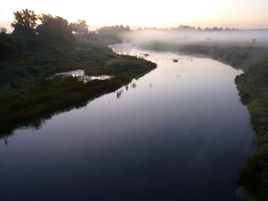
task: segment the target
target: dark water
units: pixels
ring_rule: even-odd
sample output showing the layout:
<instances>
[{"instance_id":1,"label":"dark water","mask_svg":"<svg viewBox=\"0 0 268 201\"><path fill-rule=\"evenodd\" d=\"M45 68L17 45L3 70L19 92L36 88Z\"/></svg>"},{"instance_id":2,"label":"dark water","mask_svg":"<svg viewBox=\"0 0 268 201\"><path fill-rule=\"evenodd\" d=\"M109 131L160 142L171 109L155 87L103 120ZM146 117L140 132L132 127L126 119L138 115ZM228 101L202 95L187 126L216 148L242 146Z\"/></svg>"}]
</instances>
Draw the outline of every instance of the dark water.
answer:
<instances>
[{"instance_id":1,"label":"dark water","mask_svg":"<svg viewBox=\"0 0 268 201\"><path fill-rule=\"evenodd\" d=\"M57 115L47 122L41 130L21 129L8 139L8 144L6 148L4 141L0 141L0 200L29 201L73 200L142 201L196 200L201 201L233 201L240 200L235 194L237 183L239 166L244 164L248 157L257 150L252 149L253 131L248 127L249 121L249 115L246 107L239 102L239 97L233 80L236 75L243 72L221 63L205 58L196 58L168 53L145 52L131 49L127 50L117 49L116 51L138 56L142 53L151 54L146 58L158 63L158 68L150 73L113 93L105 95L91 102L85 107ZM172 59L179 59L174 63Z\"/></svg>"}]
</instances>

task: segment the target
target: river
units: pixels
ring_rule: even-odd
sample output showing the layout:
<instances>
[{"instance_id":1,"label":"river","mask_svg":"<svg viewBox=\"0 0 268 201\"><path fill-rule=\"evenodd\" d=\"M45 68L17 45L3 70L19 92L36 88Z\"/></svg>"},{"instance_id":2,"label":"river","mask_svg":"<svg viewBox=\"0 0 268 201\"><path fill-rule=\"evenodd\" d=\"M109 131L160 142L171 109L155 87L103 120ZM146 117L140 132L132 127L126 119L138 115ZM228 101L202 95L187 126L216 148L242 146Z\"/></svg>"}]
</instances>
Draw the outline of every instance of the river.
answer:
<instances>
[{"instance_id":1,"label":"river","mask_svg":"<svg viewBox=\"0 0 268 201\"><path fill-rule=\"evenodd\" d=\"M41 129L22 128L15 131L15 135L9 137L7 147L4 142L0 140L0 200L7 201L66 201L70 200L85 201L177 201L237 201L242 200L235 195L239 170L239 166L244 165L247 159L257 151L254 147L254 133L249 126L250 117L247 109L240 101L234 81L235 76L243 72L211 59L164 52L158 52L139 50L130 47L112 46L117 53L140 56L157 63L157 68L146 75L113 93L106 94L88 103L85 107L58 114L44 124ZM179 60L174 63L173 59Z\"/></svg>"}]
</instances>

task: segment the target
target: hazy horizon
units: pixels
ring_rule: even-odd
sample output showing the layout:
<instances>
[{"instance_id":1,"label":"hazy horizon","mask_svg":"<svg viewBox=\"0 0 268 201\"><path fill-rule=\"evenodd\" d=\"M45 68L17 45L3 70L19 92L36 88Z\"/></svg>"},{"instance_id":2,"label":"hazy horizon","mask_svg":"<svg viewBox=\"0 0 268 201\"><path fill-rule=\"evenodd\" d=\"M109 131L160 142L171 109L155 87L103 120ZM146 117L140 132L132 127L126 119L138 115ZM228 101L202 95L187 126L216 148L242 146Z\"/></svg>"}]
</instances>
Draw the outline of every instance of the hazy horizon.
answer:
<instances>
[{"instance_id":1,"label":"hazy horizon","mask_svg":"<svg viewBox=\"0 0 268 201\"><path fill-rule=\"evenodd\" d=\"M253 39L256 44L260 44L267 45L268 43L268 30L262 31L253 30L251 31L201 31L203 32L197 31L175 31L153 30L141 30L143 31L125 32L121 34L121 38L124 43L130 43L134 44L139 43L145 43L151 41L157 41L167 43L178 44L201 43L205 43L209 42L213 43L253 43Z\"/></svg>"},{"instance_id":2,"label":"hazy horizon","mask_svg":"<svg viewBox=\"0 0 268 201\"><path fill-rule=\"evenodd\" d=\"M129 26L133 29L148 27L164 28L177 27L182 24L191 26L204 28L209 27L214 27L248 29L264 29L268 28L268 13L266 9L268 6L268 0L244 1L232 0L221 0L217 1L207 0L200 1L190 0L182 2L167 0L165 2L145 1L138 0L126 3L121 0L110 1L102 0L91 2L87 4L83 1L78 0L74 3L65 3L49 0L43 5L34 4L31 0L21 1L16 0L11 2L6 2L0 13L0 27L4 27L11 31L10 23L14 20L13 12L25 9L34 10L36 14L50 14L54 16L60 16L66 19L70 22L74 22L79 19L86 20L90 30L94 30L99 27L106 26L120 25Z\"/></svg>"},{"instance_id":3,"label":"hazy horizon","mask_svg":"<svg viewBox=\"0 0 268 201\"><path fill-rule=\"evenodd\" d=\"M222 28L223 28L223 31L226 28L231 28L243 30L255 30L259 29L268 30L268 26L266 27L252 27L248 28L240 27L242 28L237 27L227 26L210 26L212 27L206 26L192 26L188 24L177 24L179 25L169 26L137 26L139 25L130 26L130 29L132 30L145 29L155 29L153 28L160 29L168 29L177 28L182 25L185 25L193 27L196 29L199 28L203 29L208 28L212 29L213 27ZM13 21L0 20L0 27L3 27L7 29L7 33L11 33L14 29L12 26L11 28L11 24ZM86 23L89 25L89 31L95 31L100 28L103 27L107 26L111 26L122 25L120 24L110 24L112 25L102 24L99 25L95 24L90 24ZM129 26L128 24L123 24L123 26Z\"/></svg>"}]
</instances>

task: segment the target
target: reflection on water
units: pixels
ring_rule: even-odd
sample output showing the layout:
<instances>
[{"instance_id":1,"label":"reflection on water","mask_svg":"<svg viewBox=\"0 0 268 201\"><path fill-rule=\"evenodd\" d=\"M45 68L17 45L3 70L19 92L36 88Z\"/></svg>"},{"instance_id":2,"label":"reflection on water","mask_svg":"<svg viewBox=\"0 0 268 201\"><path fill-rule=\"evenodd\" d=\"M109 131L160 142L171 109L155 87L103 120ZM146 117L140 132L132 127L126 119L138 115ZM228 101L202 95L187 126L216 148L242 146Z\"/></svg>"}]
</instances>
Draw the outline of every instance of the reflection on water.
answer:
<instances>
[{"instance_id":1,"label":"reflection on water","mask_svg":"<svg viewBox=\"0 0 268 201\"><path fill-rule=\"evenodd\" d=\"M121 98L122 95L124 91L123 88L119 90L116 92L116 94L117 98ZM133 83L130 83L131 88L135 89L137 85L135 82L131 82ZM126 91L130 90L129 89L129 87L127 84L125 87Z\"/></svg>"},{"instance_id":2,"label":"reflection on water","mask_svg":"<svg viewBox=\"0 0 268 201\"><path fill-rule=\"evenodd\" d=\"M8 144L7 138L9 137L5 136L0 136L0 139L3 139L5 142L6 147Z\"/></svg>"},{"instance_id":3,"label":"reflection on water","mask_svg":"<svg viewBox=\"0 0 268 201\"><path fill-rule=\"evenodd\" d=\"M114 46L114 50L125 54L138 55L147 53L146 59L157 62L158 68L125 86L113 93L107 94L90 102L86 107L78 108L55 116L51 119L39 130L24 129L17 130L15 135L9 137L7 148L3 141L0 145L0 194L2 200L115 200L120 201L177 200L238 201L235 192L237 187L238 169L257 150L251 148L253 132L247 125L250 118L246 107L240 103L234 81L235 76L243 72L207 58L195 58L191 61L192 57L178 54L138 50L127 47ZM179 62L173 62L172 58L178 58Z\"/></svg>"},{"instance_id":4,"label":"reflection on water","mask_svg":"<svg viewBox=\"0 0 268 201\"><path fill-rule=\"evenodd\" d=\"M123 92L122 88L121 90L117 91L117 98L120 98Z\"/></svg>"},{"instance_id":5,"label":"reflection on water","mask_svg":"<svg viewBox=\"0 0 268 201\"><path fill-rule=\"evenodd\" d=\"M136 83L133 83L131 84L132 88L136 88L137 84L136 86Z\"/></svg>"},{"instance_id":6,"label":"reflection on water","mask_svg":"<svg viewBox=\"0 0 268 201\"><path fill-rule=\"evenodd\" d=\"M75 71L71 71L60 73L55 74L54 76L67 76L78 77L79 80L85 82L85 83L92 80L102 80L109 79L112 77L107 75L92 76L88 76L84 74L84 70L73 70Z\"/></svg>"}]
</instances>

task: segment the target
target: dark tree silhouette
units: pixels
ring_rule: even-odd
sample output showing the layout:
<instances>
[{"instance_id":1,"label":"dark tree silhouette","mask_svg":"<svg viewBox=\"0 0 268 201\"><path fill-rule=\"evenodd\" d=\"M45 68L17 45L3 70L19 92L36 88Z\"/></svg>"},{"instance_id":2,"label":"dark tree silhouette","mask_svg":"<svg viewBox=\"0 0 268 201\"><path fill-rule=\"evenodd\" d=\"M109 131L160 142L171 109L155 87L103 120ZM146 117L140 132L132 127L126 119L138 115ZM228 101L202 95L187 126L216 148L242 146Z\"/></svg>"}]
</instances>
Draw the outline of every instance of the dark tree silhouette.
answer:
<instances>
[{"instance_id":1,"label":"dark tree silhouette","mask_svg":"<svg viewBox=\"0 0 268 201\"><path fill-rule=\"evenodd\" d=\"M9 34L4 33L0 33L0 59L7 59L12 57L15 56L16 52L16 43L13 37Z\"/></svg>"},{"instance_id":2,"label":"dark tree silhouette","mask_svg":"<svg viewBox=\"0 0 268 201\"><path fill-rule=\"evenodd\" d=\"M85 20L79 20L81 19L77 20L75 23L71 23L71 25L73 25L75 29L74 31L79 34L87 34L88 32L88 28L89 26L87 25Z\"/></svg>"},{"instance_id":3,"label":"dark tree silhouette","mask_svg":"<svg viewBox=\"0 0 268 201\"><path fill-rule=\"evenodd\" d=\"M25 39L28 46L28 47L32 48L36 42L36 33L34 28L35 28L37 24L38 16L33 10L23 9L24 10L20 11L13 12L15 20L11 23L11 26L14 27L14 32L13 30L12 35L17 36L21 36Z\"/></svg>"},{"instance_id":4,"label":"dark tree silhouette","mask_svg":"<svg viewBox=\"0 0 268 201\"><path fill-rule=\"evenodd\" d=\"M12 36L11 34L7 34L3 32L1 33L0 34L0 59L9 59L14 57L18 57L19 58L23 57L27 49L27 45L24 38L18 35L16 36Z\"/></svg>"},{"instance_id":5,"label":"dark tree silhouette","mask_svg":"<svg viewBox=\"0 0 268 201\"><path fill-rule=\"evenodd\" d=\"M20 11L13 12L15 20L16 21L12 22L11 26L15 28L16 30L16 28L21 26L25 27L29 29L31 28L32 30L37 24L38 16L33 10L23 9L24 10Z\"/></svg>"},{"instance_id":6,"label":"dark tree silhouette","mask_svg":"<svg viewBox=\"0 0 268 201\"><path fill-rule=\"evenodd\" d=\"M72 33L75 29L76 28L72 25L74 24L69 24L67 20L62 18L58 16L54 17L52 15L48 14L41 14L39 18L42 24L38 25L36 28L36 32L37 32L39 36L39 40L43 45L56 46L62 46L67 45L74 41L75 39Z\"/></svg>"}]
</instances>

